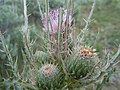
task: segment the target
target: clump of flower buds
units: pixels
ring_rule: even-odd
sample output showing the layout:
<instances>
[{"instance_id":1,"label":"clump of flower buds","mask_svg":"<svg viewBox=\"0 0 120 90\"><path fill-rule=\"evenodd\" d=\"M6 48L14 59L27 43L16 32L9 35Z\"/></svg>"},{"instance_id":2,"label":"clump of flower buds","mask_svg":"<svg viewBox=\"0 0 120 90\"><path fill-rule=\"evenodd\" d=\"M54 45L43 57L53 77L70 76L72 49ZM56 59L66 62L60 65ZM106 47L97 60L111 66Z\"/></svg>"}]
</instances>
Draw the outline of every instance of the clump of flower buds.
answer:
<instances>
[{"instance_id":1,"label":"clump of flower buds","mask_svg":"<svg viewBox=\"0 0 120 90\"><path fill-rule=\"evenodd\" d=\"M50 64L46 64L44 65L38 70L37 77L37 82L39 87L41 87L46 90L47 89L54 88L58 88L60 85L62 80L59 79L61 79L61 75L60 71L57 67L56 65Z\"/></svg>"},{"instance_id":2,"label":"clump of flower buds","mask_svg":"<svg viewBox=\"0 0 120 90\"><path fill-rule=\"evenodd\" d=\"M82 46L78 48L78 53L81 57L82 58L91 58L96 56L97 55L96 50L96 49L91 48L93 47L87 46Z\"/></svg>"}]
</instances>

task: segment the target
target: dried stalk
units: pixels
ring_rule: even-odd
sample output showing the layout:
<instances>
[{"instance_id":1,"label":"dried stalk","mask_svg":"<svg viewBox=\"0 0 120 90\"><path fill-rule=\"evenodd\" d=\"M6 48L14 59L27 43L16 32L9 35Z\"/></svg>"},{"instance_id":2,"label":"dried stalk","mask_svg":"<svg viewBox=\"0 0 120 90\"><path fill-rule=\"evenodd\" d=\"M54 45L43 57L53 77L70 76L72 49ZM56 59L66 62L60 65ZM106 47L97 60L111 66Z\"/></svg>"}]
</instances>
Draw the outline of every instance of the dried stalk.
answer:
<instances>
[{"instance_id":1,"label":"dried stalk","mask_svg":"<svg viewBox=\"0 0 120 90\"><path fill-rule=\"evenodd\" d=\"M49 41L50 41L50 37L49 26L49 0L45 0L45 6L46 16L47 26L46 30L48 35L47 36L48 40L47 46L48 46L48 50L47 50L49 53L49 49L50 49L50 50L51 52L51 48L50 48L49 47L51 44Z\"/></svg>"},{"instance_id":2,"label":"dried stalk","mask_svg":"<svg viewBox=\"0 0 120 90\"><path fill-rule=\"evenodd\" d=\"M76 53L77 44L76 41L76 30L75 25L76 27L75 22L75 18L73 21L73 34L72 32L73 36L72 34L73 38L73 44L75 49L74 49Z\"/></svg>"},{"instance_id":3,"label":"dried stalk","mask_svg":"<svg viewBox=\"0 0 120 90\"><path fill-rule=\"evenodd\" d=\"M28 28L28 22L27 9L26 0L23 0L24 4L24 25L22 31L23 37L23 41L25 48L26 54L28 55L28 59L31 66L32 69L34 66L32 62L34 61L33 55L29 45L30 45L30 32Z\"/></svg>"},{"instance_id":4,"label":"dried stalk","mask_svg":"<svg viewBox=\"0 0 120 90\"><path fill-rule=\"evenodd\" d=\"M58 47L58 54L60 54L61 48L60 48L61 46L60 46L60 43L61 43L61 34L62 32L61 32L62 30L61 30L61 27L62 27L62 8L60 8L60 10L59 10L59 24L58 24L58 46L57 47ZM60 56L58 55L58 56Z\"/></svg>"},{"instance_id":5,"label":"dried stalk","mask_svg":"<svg viewBox=\"0 0 120 90\"><path fill-rule=\"evenodd\" d=\"M26 0L22 0L24 1L24 24L25 28L24 26L24 32L27 36L27 39L29 35L28 24L28 20L27 11ZM29 39L28 38L28 40L29 40Z\"/></svg>"},{"instance_id":6,"label":"dried stalk","mask_svg":"<svg viewBox=\"0 0 120 90\"><path fill-rule=\"evenodd\" d=\"M43 14L41 9L39 0L37 0L38 5L39 9L39 12L42 18L43 18Z\"/></svg>"},{"instance_id":7,"label":"dried stalk","mask_svg":"<svg viewBox=\"0 0 120 90\"><path fill-rule=\"evenodd\" d=\"M62 51L61 42L62 44L61 39L64 38L60 35L62 35L62 29L61 31L62 27L61 29L62 25L62 8L60 8L59 11L59 18L58 31L58 38L57 43L58 41L57 45L58 43L57 48L58 46L57 50L58 48L58 57L60 60L61 61L63 70L67 77L67 73L65 64L62 56L61 55L61 49Z\"/></svg>"},{"instance_id":8,"label":"dried stalk","mask_svg":"<svg viewBox=\"0 0 120 90\"><path fill-rule=\"evenodd\" d=\"M69 29L68 31L69 27L68 29L69 25L69 16L71 13L70 14L71 2L73 1L69 0L68 0L67 5L67 12L66 23L64 36L64 40L65 46L64 44L65 57L67 57L67 52L65 51L68 51L68 41Z\"/></svg>"},{"instance_id":9,"label":"dried stalk","mask_svg":"<svg viewBox=\"0 0 120 90\"><path fill-rule=\"evenodd\" d=\"M83 29L83 33L81 38L80 43L82 43L87 33L89 24L91 20L91 18L93 14L94 8L95 10L96 0L94 0L92 7L92 8L88 17L86 21L84 18L84 20L86 24L84 28Z\"/></svg>"}]
</instances>

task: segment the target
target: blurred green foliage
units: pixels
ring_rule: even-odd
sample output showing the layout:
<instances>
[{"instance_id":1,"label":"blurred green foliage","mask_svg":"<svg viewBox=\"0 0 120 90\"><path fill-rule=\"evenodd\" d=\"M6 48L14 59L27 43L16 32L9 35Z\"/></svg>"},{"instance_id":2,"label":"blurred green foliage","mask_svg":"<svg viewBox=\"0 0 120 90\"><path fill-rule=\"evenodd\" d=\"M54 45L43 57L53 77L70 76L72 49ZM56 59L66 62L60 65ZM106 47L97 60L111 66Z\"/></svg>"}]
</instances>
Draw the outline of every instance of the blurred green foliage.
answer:
<instances>
[{"instance_id":1,"label":"blurred green foliage","mask_svg":"<svg viewBox=\"0 0 120 90\"><path fill-rule=\"evenodd\" d=\"M116 50L116 48L120 42L120 29L119 31L120 25L119 26L120 20L120 0L97 0L97 4L94 12L90 26L89 25L90 34L88 34L88 37L86 43L94 46L97 45L96 47L98 51L102 51L105 48L107 48L111 50ZM21 53L21 50L25 51L24 50L22 39L22 35L20 33L21 27L23 24L23 0L1 0L0 3L0 31L2 31L4 33L7 44L9 46L10 52L11 53L13 57L18 56L19 56L18 59L19 66L21 69L21 62L23 62L23 57ZM43 33L39 32L43 30L41 30L41 17L39 11L37 0L27 0L28 15L29 21L29 28L32 33L31 36L33 39L36 39L35 48L36 49L41 50L41 42L43 42L43 39L40 37L43 36ZM76 23L77 32L79 32L83 29L85 22L84 24L83 18L89 17L88 16L92 3L91 4L92 0L75 0L74 3L73 15L75 19ZM5 77L8 67L4 64L7 64L8 60L5 54L1 51L0 52L0 64L1 62L0 69L0 77ZM66 0L50 0L50 9L62 7L65 7ZM41 8L43 12L45 11L44 4L44 0L38 0L40 3ZM0 49L2 49L1 43L0 45ZM99 44L97 43L98 41L99 43Z\"/></svg>"}]
</instances>

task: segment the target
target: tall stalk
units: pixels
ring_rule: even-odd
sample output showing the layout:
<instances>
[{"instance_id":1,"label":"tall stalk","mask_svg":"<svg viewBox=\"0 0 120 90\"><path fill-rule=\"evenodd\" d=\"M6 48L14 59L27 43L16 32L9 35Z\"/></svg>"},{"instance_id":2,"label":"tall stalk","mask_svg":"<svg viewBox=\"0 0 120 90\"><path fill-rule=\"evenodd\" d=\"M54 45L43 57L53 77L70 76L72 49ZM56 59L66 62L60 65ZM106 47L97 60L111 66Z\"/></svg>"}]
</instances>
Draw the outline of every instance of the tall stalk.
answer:
<instances>
[{"instance_id":1,"label":"tall stalk","mask_svg":"<svg viewBox=\"0 0 120 90\"><path fill-rule=\"evenodd\" d=\"M95 10L96 0L94 0L91 10L87 19L86 21L84 18L85 23L86 23L84 28L83 29L83 33L80 40L80 43L84 43L83 42L87 33L89 24L91 20L91 18L93 14L94 8Z\"/></svg>"},{"instance_id":2,"label":"tall stalk","mask_svg":"<svg viewBox=\"0 0 120 90\"><path fill-rule=\"evenodd\" d=\"M45 5L46 17L47 25L46 29L48 36L47 34L48 41L47 45L48 47L48 51L47 49L48 52L51 51L51 42L49 41L51 41L50 37L49 26L49 18L50 20L49 15L49 0L45 0Z\"/></svg>"},{"instance_id":3,"label":"tall stalk","mask_svg":"<svg viewBox=\"0 0 120 90\"><path fill-rule=\"evenodd\" d=\"M34 63L34 59L32 51L30 47L30 43L31 45L30 40L30 32L28 26L28 21L27 8L26 0L23 0L24 6L24 25L22 31L23 38L23 42L25 47L25 53L26 53L28 57L28 61L30 64L31 68L35 67L34 66L33 61Z\"/></svg>"}]
</instances>

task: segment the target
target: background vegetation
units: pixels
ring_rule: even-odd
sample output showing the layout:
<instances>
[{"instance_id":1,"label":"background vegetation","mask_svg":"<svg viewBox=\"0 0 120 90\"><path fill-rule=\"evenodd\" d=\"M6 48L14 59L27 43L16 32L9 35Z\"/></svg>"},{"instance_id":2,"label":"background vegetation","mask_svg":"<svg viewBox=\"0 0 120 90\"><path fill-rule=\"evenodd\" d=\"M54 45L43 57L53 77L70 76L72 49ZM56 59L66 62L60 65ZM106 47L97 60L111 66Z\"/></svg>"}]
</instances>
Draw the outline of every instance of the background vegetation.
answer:
<instances>
[{"instance_id":1,"label":"background vegetation","mask_svg":"<svg viewBox=\"0 0 120 90\"><path fill-rule=\"evenodd\" d=\"M100 52L105 53L102 51L106 50L110 51L113 54L117 49L119 43L120 45L120 0L97 0L97 4L93 15L92 20L89 27L90 32L91 32L88 37L87 42L91 45L96 46L97 50ZM24 24L23 19L24 21L23 14L23 0L0 0L0 31L4 34L6 42L9 47L10 52L12 55L12 57L14 57L18 56L18 66L21 71L23 61L22 50L24 50L21 32L19 31L23 28L20 27ZM41 17L40 13L39 8L40 7L42 8L42 12L46 11L45 10L44 0L38 0L39 1L41 6L38 5L38 4L37 0L31 0L27 0L28 15L29 23L29 30L30 28L32 38L30 39L36 39L37 41L38 42L34 45L35 49L37 49L41 50L42 48L38 47L41 45L42 39L38 39L38 37L42 35L41 31L42 31L41 21ZM92 4L92 0L74 0L74 5L73 16L75 19L76 25L76 29L78 33L79 33L84 26L85 23L84 22L83 18L87 18L88 15ZM9 62L8 61L6 54L5 55L1 49L0 54L0 78L2 77L6 78L10 76L7 74L9 71L9 66L5 65ZM65 7L66 0L50 0L50 9L54 8L58 8L61 6ZM1 42L0 44L0 48L2 48ZM120 82L117 82L117 84L120 84ZM120 76L117 76L118 79ZM94 44L94 45L92 44L93 42ZM120 90L120 87L118 87L119 88Z\"/></svg>"}]
</instances>

